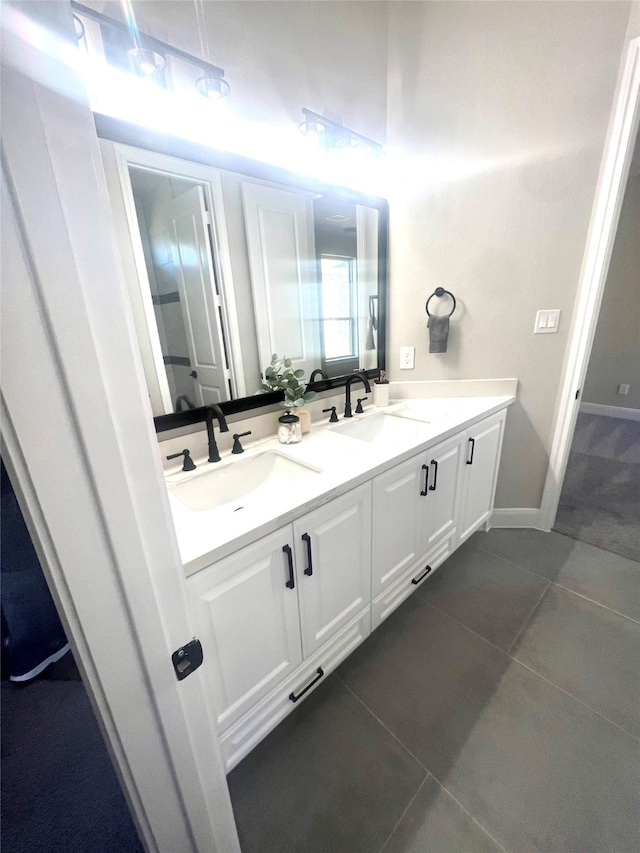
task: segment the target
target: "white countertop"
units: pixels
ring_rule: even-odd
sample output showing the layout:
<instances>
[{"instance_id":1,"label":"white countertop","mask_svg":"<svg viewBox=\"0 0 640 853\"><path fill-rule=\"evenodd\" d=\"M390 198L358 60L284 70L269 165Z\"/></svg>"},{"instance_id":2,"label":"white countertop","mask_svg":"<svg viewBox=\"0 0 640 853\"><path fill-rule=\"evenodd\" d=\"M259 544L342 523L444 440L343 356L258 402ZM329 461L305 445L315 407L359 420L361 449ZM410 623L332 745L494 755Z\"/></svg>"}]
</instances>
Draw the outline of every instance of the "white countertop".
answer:
<instances>
[{"instance_id":1,"label":"white countertop","mask_svg":"<svg viewBox=\"0 0 640 853\"><path fill-rule=\"evenodd\" d=\"M276 437L248 444L242 457L222 453L222 461L211 466L205 458L194 459L198 469L184 474L178 466L165 472L167 484L175 484L216 471L228 470L231 476L234 463L271 450L321 471L289 490L279 490L277 500L247 501L244 507L228 505L214 510L190 511L169 489L169 498L182 560L187 576L288 523L403 461L513 403L516 396L447 398L407 399L393 403L387 408L368 407L363 414L354 416L351 422L364 420L378 413L402 413L419 424L414 435L399 437L385 443L371 443L337 433L333 428L350 422L341 419L340 424L314 423L310 433L304 435L302 442L294 445L281 445Z\"/></svg>"}]
</instances>

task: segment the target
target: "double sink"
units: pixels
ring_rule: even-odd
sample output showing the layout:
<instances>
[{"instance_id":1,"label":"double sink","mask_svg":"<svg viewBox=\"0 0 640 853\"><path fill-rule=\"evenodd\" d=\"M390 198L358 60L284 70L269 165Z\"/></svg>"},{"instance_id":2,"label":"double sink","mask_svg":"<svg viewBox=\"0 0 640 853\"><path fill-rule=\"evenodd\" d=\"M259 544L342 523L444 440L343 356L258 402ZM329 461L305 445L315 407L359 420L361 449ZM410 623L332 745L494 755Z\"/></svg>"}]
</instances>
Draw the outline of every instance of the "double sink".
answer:
<instances>
[{"instance_id":1,"label":"double sink","mask_svg":"<svg viewBox=\"0 0 640 853\"><path fill-rule=\"evenodd\" d=\"M172 474L167 477L167 484L170 494L193 513L219 511L226 516L266 503L270 505L280 504L293 491L298 491L314 480L324 469L306 460L295 458L277 449L268 449L240 459L235 458L190 474ZM394 412L377 411L354 417L326 430L329 434L375 445L387 445L396 441L416 439L428 423L428 406L422 408L406 405Z\"/></svg>"}]
</instances>

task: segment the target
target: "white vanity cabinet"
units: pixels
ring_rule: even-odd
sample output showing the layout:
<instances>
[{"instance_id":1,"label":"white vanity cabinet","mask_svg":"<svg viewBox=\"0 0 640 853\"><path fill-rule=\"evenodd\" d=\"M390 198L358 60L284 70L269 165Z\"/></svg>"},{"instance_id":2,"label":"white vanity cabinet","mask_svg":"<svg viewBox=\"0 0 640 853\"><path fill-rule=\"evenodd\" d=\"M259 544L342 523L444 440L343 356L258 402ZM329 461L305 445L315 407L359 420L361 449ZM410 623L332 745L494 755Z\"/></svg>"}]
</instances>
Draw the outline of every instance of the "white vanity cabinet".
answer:
<instances>
[{"instance_id":1,"label":"white vanity cabinet","mask_svg":"<svg viewBox=\"0 0 640 853\"><path fill-rule=\"evenodd\" d=\"M486 522L492 509L505 416L504 409L456 432L423 450L337 498L329 499L272 533L187 578L197 633L202 642L210 708L228 771L234 766L379 625L394 609L437 570L460 543Z\"/></svg>"},{"instance_id":2,"label":"white vanity cabinet","mask_svg":"<svg viewBox=\"0 0 640 853\"><path fill-rule=\"evenodd\" d=\"M376 627L440 566L455 549L487 520L492 509L505 414L501 411L374 478L373 487L372 628Z\"/></svg>"},{"instance_id":3,"label":"white vanity cabinet","mask_svg":"<svg viewBox=\"0 0 640 853\"><path fill-rule=\"evenodd\" d=\"M296 521L293 526L296 545L296 558L304 656L308 658L370 602L371 528L371 487L368 483L334 500Z\"/></svg>"},{"instance_id":4,"label":"white vanity cabinet","mask_svg":"<svg viewBox=\"0 0 640 853\"><path fill-rule=\"evenodd\" d=\"M186 579L202 646L209 689L209 700L228 770L292 709L298 700L335 668L370 632L371 486L368 482Z\"/></svg>"},{"instance_id":5,"label":"white vanity cabinet","mask_svg":"<svg viewBox=\"0 0 640 853\"><path fill-rule=\"evenodd\" d=\"M199 634L205 653L204 663L210 678L212 707L218 730L223 731L238 719L300 664L302 660L302 645L295 571L291 555L294 542L292 527L288 526L270 535L201 571L188 579L187 583Z\"/></svg>"},{"instance_id":6,"label":"white vanity cabinet","mask_svg":"<svg viewBox=\"0 0 640 853\"><path fill-rule=\"evenodd\" d=\"M458 507L458 496L462 453L466 435L458 435L416 456L375 478L373 484L374 533L372 575L372 593L374 598L387 586L403 576L421 560L442 540L455 532Z\"/></svg>"},{"instance_id":7,"label":"white vanity cabinet","mask_svg":"<svg viewBox=\"0 0 640 853\"><path fill-rule=\"evenodd\" d=\"M487 520L492 510L497 478L499 460L502 443L506 412L501 411L469 428L465 434L465 460L462 466L461 489L461 505L458 544L461 544Z\"/></svg>"}]
</instances>

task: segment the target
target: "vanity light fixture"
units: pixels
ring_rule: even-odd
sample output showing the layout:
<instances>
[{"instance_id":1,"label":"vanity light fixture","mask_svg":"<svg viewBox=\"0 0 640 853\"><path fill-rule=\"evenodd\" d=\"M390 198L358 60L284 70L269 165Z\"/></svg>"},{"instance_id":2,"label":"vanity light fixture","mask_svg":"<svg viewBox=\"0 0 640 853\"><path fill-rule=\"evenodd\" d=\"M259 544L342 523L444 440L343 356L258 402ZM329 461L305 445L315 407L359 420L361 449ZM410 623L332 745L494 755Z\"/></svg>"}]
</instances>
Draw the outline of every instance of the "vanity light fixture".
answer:
<instances>
[{"instance_id":1,"label":"vanity light fixture","mask_svg":"<svg viewBox=\"0 0 640 853\"><path fill-rule=\"evenodd\" d=\"M136 47L128 51L129 57L134 69L146 77L150 77L165 67L165 61L162 55L152 50L140 47Z\"/></svg>"},{"instance_id":2,"label":"vanity light fixture","mask_svg":"<svg viewBox=\"0 0 640 853\"><path fill-rule=\"evenodd\" d=\"M195 81L195 86L200 94L210 99L215 100L226 97L230 90L229 84L224 78L224 70L203 59L196 57L143 32L137 28L131 0L122 0L126 22L118 21L72 0L71 4L78 41L85 37L85 20L91 20L99 25L103 49L108 44L112 54L121 44L124 49L120 55L126 63L127 57L135 72L147 78L152 78L161 71L174 59L201 74ZM176 72L176 68L170 67L170 72L162 82L164 88L173 89L172 77ZM134 45L127 50L126 42ZM104 34L115 34L113 38Z\"/></svg>"},{"instance_id":3,"label":"vanity light fixture","mask_svg":"<svg viewBox=\"0 0 640 853\"><path fill-rule=\"evenodd\" d=\"M195 85L199 93L210 100L218 100L227 96L230 89L228 82L221 76L208 73L198 78Z\"/></svg>"},{"instance_id":4,"label":"vanity light fixture","mask_svg":"<svg viewBox=\"0 0 640 853\"><path fill-rule=\"evenodd\" d=\"M300 132L307 136L319 139L326 152L359 149L375 157L381 156L383 149L381 144L357 132L350 129L339 123L306 108L302 108L304 118L299 127Z\"/></svg>"}]
</instances>

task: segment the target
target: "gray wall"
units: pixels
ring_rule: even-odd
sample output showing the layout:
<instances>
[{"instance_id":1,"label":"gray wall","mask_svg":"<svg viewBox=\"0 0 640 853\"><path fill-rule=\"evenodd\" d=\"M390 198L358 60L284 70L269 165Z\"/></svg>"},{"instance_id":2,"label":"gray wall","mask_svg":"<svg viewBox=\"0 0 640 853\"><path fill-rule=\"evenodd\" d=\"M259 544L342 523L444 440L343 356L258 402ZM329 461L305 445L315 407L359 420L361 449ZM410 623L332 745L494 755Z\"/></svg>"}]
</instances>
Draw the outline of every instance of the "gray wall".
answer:
<instances>
[{"instance_id":1,"label":"gray wall","mask_svg":"<svg viewBox=\"0 0 640 853\"><path fill-rule=\"evenodd\" d=\"M547 466L562 368L599 167L625 38L640 34L639 6L622 0L599 2L364 2L267 2L207 0L204 5L211 61L224 67L232 86L231 109L240 116L275 124L299 123L303 105L336 118L374 138L387 141L391 214L390 320L388 362L392 378L430 379L519 378L519 402L510 409L496 502L499 507L539 507ZM136 4L140 27L192 53L201 53L193 3L146 2ZM424 301L438 284L452 290L459 300L447 355L429 355ZM563 309L559 334L532 336L535 311L541 308ZM398 349L404 345L416 345L416 369L412 372L398 372ZM117 17L120 4L94 0L89 4Z\"/></svg>"},{"instance_id":2,"label":"gray wall","mask_svg":"<svg viewBox=\"0 0 640 853\"><path fill-rule=\"evenodd\" d=\"M390 197L391 246L390 369L392 378L441 379L516 377L520 380L519 399L509 412L496 501L497 507L539 507L554 425L554 411L597 178L630 11L629 3L615 2L564 3L560 2L393 2L390 7L388 149L399 168ZM429 355L424 302L438 284L454 292L459 301L447 354ZM560 329L557 335L532 335L536 310L545 308L562 308ZM404 345L416 345L416 371L398 373L398 349Z\"/></svg>"}]
</instances>

